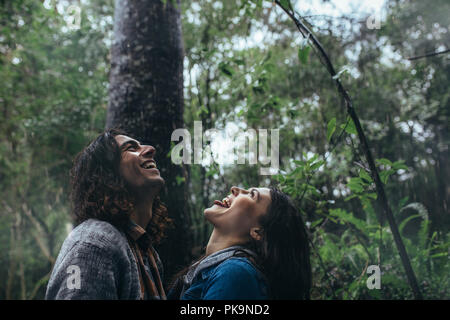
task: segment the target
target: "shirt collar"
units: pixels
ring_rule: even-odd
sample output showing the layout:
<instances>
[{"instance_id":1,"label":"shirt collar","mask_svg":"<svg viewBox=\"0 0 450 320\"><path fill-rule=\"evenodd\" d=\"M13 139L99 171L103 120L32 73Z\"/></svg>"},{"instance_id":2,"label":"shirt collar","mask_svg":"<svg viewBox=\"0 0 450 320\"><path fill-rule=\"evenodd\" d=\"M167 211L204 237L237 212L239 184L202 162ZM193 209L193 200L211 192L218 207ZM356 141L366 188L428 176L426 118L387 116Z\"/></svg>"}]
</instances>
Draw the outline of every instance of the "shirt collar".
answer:
<instances>
[{"instance_id":1,"label":"shirt collar","mask_svg":"<svg viewBox=\"0 0 450 320\"><path fill-rule=\"evenodd\" d=\"M147 234L146 230L134 222L133 220L129 219L126 229L126 232L132 240L136 242L140 247L141 249L146 250L149 246L151 244L151 240L148 233Z\"/></svg>"}]
</instances>

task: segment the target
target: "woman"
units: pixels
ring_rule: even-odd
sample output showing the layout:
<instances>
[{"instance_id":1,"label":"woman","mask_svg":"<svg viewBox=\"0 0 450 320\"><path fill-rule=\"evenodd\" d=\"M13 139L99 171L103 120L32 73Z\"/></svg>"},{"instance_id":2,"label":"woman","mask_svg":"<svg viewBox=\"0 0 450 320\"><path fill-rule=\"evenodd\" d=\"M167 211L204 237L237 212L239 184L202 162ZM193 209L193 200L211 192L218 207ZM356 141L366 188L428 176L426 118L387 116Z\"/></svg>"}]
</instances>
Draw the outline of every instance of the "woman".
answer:
<instances>
[{"instance_id":1,"label":"woman","mask_svg":"<svg viewBox=\"0 0 450 320\"><path fill-rule=\"evenodd\" d=\"M288 196L275 188L251 188L247 190L232 186L230 194L221 201L215 200L214 205L204 211L205 217L214 227L203 257L178 275L169 293L168 299L204 300L273 299L308 299L311 285L311 272L308 241L305 226L299 213Z\"/></svg>"}]
</instances>

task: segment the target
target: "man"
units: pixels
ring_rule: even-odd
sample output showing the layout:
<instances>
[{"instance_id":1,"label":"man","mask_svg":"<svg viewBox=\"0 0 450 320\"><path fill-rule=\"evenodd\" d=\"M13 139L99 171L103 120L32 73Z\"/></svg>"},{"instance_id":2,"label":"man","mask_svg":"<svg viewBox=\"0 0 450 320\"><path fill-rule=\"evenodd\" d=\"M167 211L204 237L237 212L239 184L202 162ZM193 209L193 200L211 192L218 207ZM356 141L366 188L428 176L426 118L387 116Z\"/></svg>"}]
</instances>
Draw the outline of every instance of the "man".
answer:
<instances>
[{"instance_id":1,"label":"man","mask_svg":"<svg viewBox=\"0 0 450 320\"><path fill-rule=\"evenodd\" d=\"M167 213L158 196L160 190L164 183L154 160L155 148L148 145L143 145L123 132L111 128L98 136L93 142L77 155L71 173L71 198L73 206L73 214L77 225L64 242L53 269L47 288L46 299L166 299L162 283L162 265L158 255L153 246L162 238L164 230L170 222Z\"/></svg>"}]
</instances>

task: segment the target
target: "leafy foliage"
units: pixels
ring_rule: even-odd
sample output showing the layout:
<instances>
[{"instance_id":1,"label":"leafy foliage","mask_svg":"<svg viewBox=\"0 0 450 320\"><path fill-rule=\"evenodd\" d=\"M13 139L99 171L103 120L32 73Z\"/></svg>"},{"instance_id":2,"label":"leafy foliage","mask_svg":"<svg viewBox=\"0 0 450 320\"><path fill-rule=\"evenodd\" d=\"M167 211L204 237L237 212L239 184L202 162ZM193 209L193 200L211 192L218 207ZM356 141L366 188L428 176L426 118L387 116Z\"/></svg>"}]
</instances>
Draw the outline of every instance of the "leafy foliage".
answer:
<instances>
[{"instance_id":1,"label":"leafy foliage","mask_svg":"<svg viewBox=\"0 0 450 320\"><path fill-rule=\"evenodd\" d=\"M314 278L313 299L408 299L412 297L390 230L378 205L373 179L358 145L354 124L346 115L331 78L306 40L300 38L295 26L272 1L252 0L225 1L194 0L181 2L185 56L184 67L185 127L190 129L197 120L202 121L203 128L280 129L280 173L273 176L259 176L259 165L189 165L189 209L194 255L199 255L210 234L211 226L204 221L203 210L228 193L232 184L245 187L277 184L295 200L304 216L311 238ZM75 154L104 127L106 109L114 6L112 0L81 1L82 22L79 30L66 29L65 7L51 1L19 0L0 2L0 79L0 185L2 210L0 214L0 299L42 299L51 266L69 229L68 172ZM405 58L438 50L448 37L448 1L441 0L433 7L422 1L388 1L383 9L388 13L379 30L367 29L350 15L331 17L313 14L293 1L279 1L284 6L294 5L331 55L340 79L352 94L354 104L375 156L378 169L424 297L428 299L446 299L450 298L448 187L449 176L448 141L449 55L411 61ZM368 265L381 265L381 290L369 290L366 285Z\"/></svg>"}]
</instances>

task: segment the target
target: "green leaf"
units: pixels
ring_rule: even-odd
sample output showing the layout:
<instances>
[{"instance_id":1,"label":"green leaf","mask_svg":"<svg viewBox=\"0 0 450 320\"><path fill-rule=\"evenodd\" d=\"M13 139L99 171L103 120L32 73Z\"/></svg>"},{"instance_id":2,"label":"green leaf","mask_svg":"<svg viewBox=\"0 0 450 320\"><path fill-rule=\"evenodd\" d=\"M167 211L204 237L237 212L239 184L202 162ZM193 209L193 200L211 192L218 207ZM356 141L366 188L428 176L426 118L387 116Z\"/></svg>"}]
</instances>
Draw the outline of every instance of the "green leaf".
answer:
<instances>
[{"instance_id":1,"label":"green leaf","mask_svg":"<svg viewBox=\"0 0 450 320\"><path fill-rule=\"evenodd\" d=\"M263 68L267 71L273 73L271 72L275 72L277 68L273 63L269 62L265 63Z\"/></svg>"},{"instance_id":2,"label":"green leaf","mask_svg":"<svg viewBox=\"0 0 450 320\"><path fill-rule=\"evenodd\" d=\"M234 59L233 61L238 65L245 65L245 60L241 59Z\"/></svg>"},{"instance_id":3,"label":"green leaf","mask_svg":"<svg viewBox=\"0 0 450 320\"><path fill-rule=\"evenodd\" d=\"M386 184L389 177L391 175L396 171L392 169L388 169L390 170L381 171L379 175L381 180L384 184Z\"/></svg>"},{"instance_id":4,"label":"green leaf","mask_svg":"<svg viewBox=\"0 0 450 320\"><path fill-rule=\"evenodd\" d=\"M323 218L321 218L311 223L310 228L311 229L315 228L315 227L321 223L323 223L321 222L325 219Z\"/></svg>"},{"instance_id":5,"label":"green leaf","mask_svg":"<svg viewBox=\"0 0 450 320\"><path fill-rule=\"evenodd\" d=\"M281 6L286 9L289 10L290 6L290 0L281 0L279 1Z\"/></svg>"},{"instance_id":6,"label":"green leaf","mask_svg":"<svg viewBox=\"0 0 450 320\"><path fill-rule=\"evenodd\" d=\"M185 182L185 178L181 176L176 176L176 181L177 185L180 185Z\"/></svg>"},{"instance_id":7,"label":"green leaf","mask_svg":"<svg viewBox=\"0 0 450 320\"><path fill-rule=\"evenodd\" d=\"M304 64L306 64L309 56L309 52L311 48L310 46L307 46L303 48L299 48L298 53L299 61Z\"/></svg>"},{"instance_id":8,"label":"green leaf","mask_svg":"<svg viewBox=\"0 0 450 320\"><path fill-rule=\"evenodd\" d=\"M317 160L318 156L318 154L314 154L308 161L307 159L307 163L311 165L313 162Z\"/></svg>"},{"instance_id":9,"label":"green leaf","mask_svg":"<svg viewBox=\"0 0 450 320\"><path fill-rule=\"evenodd\" d=\"M253 86L252 89L255 94L263 94L265 91L263 86Z\"/></svg>"},{"instance_id":10,"label":"green leaf","mask_svg":"<svg viewBox=\"0 0 450 320\"><path fill-rule=\"evenodd\" d=\"M329 142L332 136L335 131L336 127L336 118L334 117L328 122L327 127L327 141Z\"/></svg>"},{"instance_id":11,"label":"green leaf","mask_svg":"<svg viewBox=\"0 0 450 320\"><path fill-rule=\"evenodd\" d=\"M262 9L262 4L263 0L256 0L256 4L258 9Z\"/></svg>"},{"instance_id":12,"label":"green leaf","mask_svg":"<svg viewBox=\"0 0 450 320\"><path fill-rule=\"evenodd\" d=\"M408 167L405 165L403 160L401 160L394 162L392 165L393 169L397 170L401 169L406 170L408 170Z\"/></svg>"},{"instance_id":13,"label":"green leaf","mask_svg":"<svg viewBox=\"0 0 450 320\"><path fill-rule=\"evenodd\" d=\"M352 191L357 193L365 191L364 190L363 183L361 179L359 178L351 178L347 185L350 189Z\"/></svg>"},{"instance_id":14,"label":"green leaf","mask_svg":"<svg viewBox=\"0 0 450 320\"><path fill-rule=\"evenodd\" d=\"M325 162L324 160L320 160L311 165L311 170L315 170L321 167Z\"/></svg>"},{"instance_id":15,"label":"green leaf","mask_svg":"<svg viewBox=\"0 0 450 320\"><path fill-rule=\"evenodd\" d=\"M280 98L276 96L272 96L270 99L269 103L274 109L279 110L281 109L281 105ZM296 110L293 110L296 112L293 113L297 114L300 113ZM294 111L292 110L290 110L290 111Z\"/></svg>"},{"instance_id":16,"label":"green leaf","mask_svg":"<svg viewBox=\"0 0 450 320\"><path fill-rule=\"evenodd\" d=\"M379 165L380 164L388 166L392 166L392 162L389 160L385 158L380 158L382 159L376 159L376 161Z\"/></svg>"},{"instance_id":17,"label":"green leaf","mask_svg":"<svg viewBox=\"0 0 450 320\"><path fill-rule=\"evenodd\" d=\"M448 255L448 253L446 252L442 252L440 253L439 253L431 255L431 258L435 258L444 257Z\"/></svg>"},{"instance_id":18,"label":"green leaf","mask_svg":"<svg viewBox=\"0 0 450 320\"><path fill-rule=\"evenodd\" d=\"M298 117L300 113L298 112L300 111L294 110L288 110L288 114L291 119L294 119Z\"/></svg>"},{"instance_id":19,"label":"green leaf","mask_svg":"<svg viewBox=\"0 0 450 320\"><path fill-rule=\"evenodd\" d=\"M371 176L363 169L361 169L359 173L359 177L365 180L369 183L372 183L373 182Z\"/></svg>"},{"instance_id":20,"label":"green leaf","mask_svg":"<svg viewBox=\"0 0 450 320\"><path fill-rule=\"evenodd\" d=\"M372 193L368 193L365 195L369 198L371 198L375 200L377 199L377 193L373 192Z\"/></svg>"},{"instance_id":21,"label":"green leaf","mask_svg":"<svg viewBox=\"0 0 450 320\"><path fill-rule=\"evenodd\" d=\"M227 63L223 63L223 62L219 64L219 70L224 74L229 77L232 77L233 75L233 70Z\"/></svg>"},{"instance_id":22,"label":"green leaf","mask_svg":"<svg viewBox=\"0 0 450 320\"><path fill-rule=\"evenodd\" d=\"M208 114L209 112L207 108L205 107L207 106L202 106L197 110L196 115L198 117L200 117L203 113Z\"/></svg>"},{"instance_id":23,"label":"green leaf","mask_svg":"<svg viewBox=\"0 0 450 320\"><path fill-rule=\"evenodd\" d=\"M348 124L343 124L340 126L342 130L343 129L345 128L345 131L350 134L357 134L357 131L354 123L352 119L348 119Z\"/></svg>"},{"instance_id":24,"label":"green leaf","mask_svg":"<svg viewBox=\"0 0 450 320\"><path fill-rule=\"evenodd\" d=\"M345 222L349 223L353 225L360 230L364 231L368 228L366 222L360 219L355 217L353 214L346 211L342 209L331 209L330 212L330 216L333 216L338 218L341 223L345 223Z\"/></svg>"},{"instance_id":25,"label":"green leaf","mask_svg":"<svg viewBox=\"0 0 450 320\"><path fill-rule=\"evenodd\" d=\"M344 201L348 201L354 198L358 197L358 195L353 194L349 196L344 199Z\"/></svg>"},{"instance_id":26,"label":"green leaf","mask_svg":"<svg viewBox=\"0 0 450 320\"><path fill-rule=\"evenodd\" d=\"M215 174L219 172L214 168L210 168L206 173L206 177L211 177L215 175Z\"/></svg>"}]
</instances>

